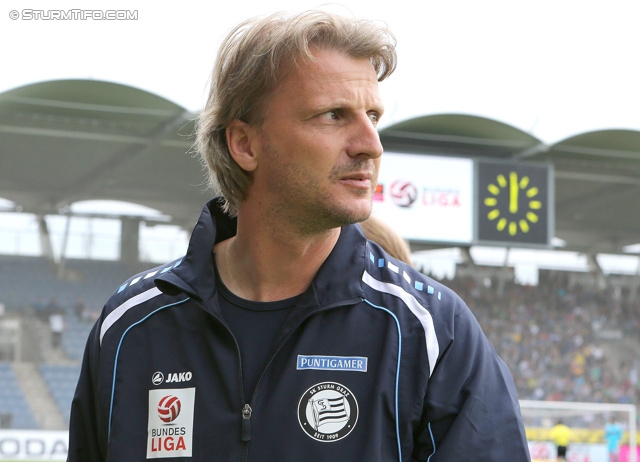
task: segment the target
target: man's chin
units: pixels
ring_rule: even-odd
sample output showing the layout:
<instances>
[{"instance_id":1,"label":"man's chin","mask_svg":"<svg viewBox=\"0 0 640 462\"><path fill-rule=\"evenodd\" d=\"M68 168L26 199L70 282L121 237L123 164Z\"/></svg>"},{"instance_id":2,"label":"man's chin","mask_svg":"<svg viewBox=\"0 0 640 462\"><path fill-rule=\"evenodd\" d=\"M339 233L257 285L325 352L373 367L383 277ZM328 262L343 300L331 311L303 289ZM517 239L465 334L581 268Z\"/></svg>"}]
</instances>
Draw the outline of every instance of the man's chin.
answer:
<instances>
[{"instance_id":1,"label":"man's chin","mask_svg":"<svg viewBox=\"0 0 640 462\"><path fill-rule=\"evenodd\" d=\"M343 226L346 225L362 222L370 217L372 210L371 202L370 202L364 204L360 207L353 207L346 209L343 218Z\"/></svg>"}]
</instances>

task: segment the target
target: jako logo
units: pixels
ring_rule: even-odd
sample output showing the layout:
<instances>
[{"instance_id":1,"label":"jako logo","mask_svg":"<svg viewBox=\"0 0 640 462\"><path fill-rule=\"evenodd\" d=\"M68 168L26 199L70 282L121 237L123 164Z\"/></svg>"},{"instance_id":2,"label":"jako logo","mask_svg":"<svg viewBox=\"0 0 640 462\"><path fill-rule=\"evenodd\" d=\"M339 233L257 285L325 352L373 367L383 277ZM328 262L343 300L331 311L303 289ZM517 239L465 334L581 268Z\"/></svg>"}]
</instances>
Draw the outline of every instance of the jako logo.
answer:
<instances>
[{"instance_id":1,"label":"jako logo","mask_svg":"<svg viewBox=\"0 0 640 462\"><path fill-rule=\"evenodd\" d=\"M416 201L418 192L416 186L408 180L395 180L390 186L389 192L392 200L395 204L401 207L408 207Z\"/></svg>"},{"instance_id":2,"label":"jako logo","mask_svg":"<svg viewBox=\"0 0 640 462\"><path fill-rule=\"evenodd\" d=\"M183 372L179 373L169 373L166 381L167 383L176 382L183 382L190 381L192 378L192 373L190 372Z\"/></svg>"},{"instance_id":3,"label":"jako logo","mask_svg":"<svg viewBox=\"0 0 640 462\"><path fill-rule=\"evenodd\" d=\"M172 422L179 416L181 409L181 403L179 399L175 396L171 395L167 395L161 399L157 408L159 419L166 423Z\"/></svg>"},{"instance_id":4,"label":"jako logo","mask_svg":"<svg viewBox=\"0 0 640 462\"><path fill-rule=\"evenodd\" d=\"M158 371L159 372L155 372L152 377L152 383L155 385L160 385L164 380L164 375L162 372Z\"/></svg>"}]
</instances>

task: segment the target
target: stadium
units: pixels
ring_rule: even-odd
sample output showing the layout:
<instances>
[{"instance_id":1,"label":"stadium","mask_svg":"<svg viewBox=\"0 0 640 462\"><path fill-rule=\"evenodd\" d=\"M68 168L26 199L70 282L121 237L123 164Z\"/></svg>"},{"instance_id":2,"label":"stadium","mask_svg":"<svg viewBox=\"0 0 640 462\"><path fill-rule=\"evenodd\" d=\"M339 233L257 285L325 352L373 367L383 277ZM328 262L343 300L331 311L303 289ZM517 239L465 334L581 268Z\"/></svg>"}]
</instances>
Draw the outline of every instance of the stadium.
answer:
<instances>
[{"instance_id":1,"label":"stadium","mask_svg":"<svg viewBox=\"0 0 640 462\"><path fill-rule=\"evenodd\" d=\"M637 300L640 271L638 248L640 177L640 132L629 130L603 130L584 133L549 145L518 129L490 119L461 114L438 114L413 118L384 128L380 134L385 151L373 212L393 224L410 244L415 266L456 290L465 299L515 378L534 460L552 460L556 452L548 432L558 418L570 424L574 433L569 460L606 461L603 425L612 416L625 427L622 460L637 460L628 454L636 448L637 407L640 396L640 306ZM157 95L130 86L95 80L54 80L23 86L0 94L0 199L0 304L0 459L64 460L70 406L87 335L104 301L130 276L180 256L201 205L209 199L201 166L192 151L193 113ZM514 219L515 226L489 218L498 208L514 174L523 194L536 201L536 218ZM55 327L54 315L63 316L63 331ZM431 171L452 171L453 175L428 176Z\"/></svg>"},{"instance_id":2,"label":"stadium","mask_svg":"<svg viewBox=\"0 0 640 462\"><path fill-rule=\"evenodd\" d=\"M373 210L409 242L415 268L453 288L466 302L515 378L533 462L555 461L554 424L562 419L572 430L568 461L609 462L604 426L612 417L624 430L619 462L637 461L640 350L640 209L640 129L635 108L640 104L637 23L640 6L626 0L614 0L605 6L575 1L514 4L506 0L447 2L378 2L347 0L336 9L383 20L398 36L399 68L389 82L384 82L385 116L379 132L385 151ZM210 199L202 168L192 149L194 125L217 42L246 15L318 6L308 0L234 3L196 2L165 5L138 0L127 5L128 10L101 10L97 1L87 11L66 0L57 1L52 10L5 10L0 31L7 70L0 75L0 461L66 460L69 412L87 336L105 301L131 276L182 256L202 205Z\"/></svg>"}]
</instances>

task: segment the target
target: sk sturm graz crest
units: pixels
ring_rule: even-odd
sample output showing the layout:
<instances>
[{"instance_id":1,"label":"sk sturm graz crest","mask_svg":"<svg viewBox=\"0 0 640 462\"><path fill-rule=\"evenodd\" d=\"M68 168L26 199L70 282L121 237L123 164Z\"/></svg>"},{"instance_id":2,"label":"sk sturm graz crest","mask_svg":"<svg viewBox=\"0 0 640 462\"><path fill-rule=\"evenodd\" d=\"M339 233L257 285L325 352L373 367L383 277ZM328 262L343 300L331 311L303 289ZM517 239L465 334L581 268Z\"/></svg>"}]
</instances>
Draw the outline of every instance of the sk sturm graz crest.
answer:
<instances>
[{"instance_id":1,"label":"sk sturm graz crest","mask_svg":"<svg viewBox=\"0 0 640 462\"><path fill-rule=\"evenodd\" d=\"M302 396L298 405L298 420L303 430L312 438L318 441L325 442L337 441L347 436L356 425L358 417L358 404L350 390L340 384L332 382L323 382L310 387Z\"/></svg>"}]
</instances>

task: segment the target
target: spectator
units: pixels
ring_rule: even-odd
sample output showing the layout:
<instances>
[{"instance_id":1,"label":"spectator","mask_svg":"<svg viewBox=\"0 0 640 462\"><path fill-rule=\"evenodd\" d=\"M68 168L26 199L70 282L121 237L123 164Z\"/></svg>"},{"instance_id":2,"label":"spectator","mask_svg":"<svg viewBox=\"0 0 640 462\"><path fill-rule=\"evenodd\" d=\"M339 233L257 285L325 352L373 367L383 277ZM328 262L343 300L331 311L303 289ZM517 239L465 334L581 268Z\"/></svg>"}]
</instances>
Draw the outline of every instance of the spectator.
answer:
<instances>
[{"instance_id":1,"label":"spectator","mask_svg":"<svg viewBox=\"0 0 640 462\"><path fill-rule=\"evenodd\" d=\"M55 309L49 313L49 323L51 338L51 346L55 349L61 347L62 337L65 327L64 317L61 309Z\"/></svg>"},{"instance_id":2,"label":"spectator","mask_svg":"<svg viewBox=\"0 0 640 462\"><path fill-rule=\"evenodd\" d=\"M74 310L77 320L81 321L85 321L87 317L88 312L88 308L86 304L83 299L79 298L76 303L74 307Z\"/></svg>"}]
</instances>

